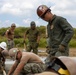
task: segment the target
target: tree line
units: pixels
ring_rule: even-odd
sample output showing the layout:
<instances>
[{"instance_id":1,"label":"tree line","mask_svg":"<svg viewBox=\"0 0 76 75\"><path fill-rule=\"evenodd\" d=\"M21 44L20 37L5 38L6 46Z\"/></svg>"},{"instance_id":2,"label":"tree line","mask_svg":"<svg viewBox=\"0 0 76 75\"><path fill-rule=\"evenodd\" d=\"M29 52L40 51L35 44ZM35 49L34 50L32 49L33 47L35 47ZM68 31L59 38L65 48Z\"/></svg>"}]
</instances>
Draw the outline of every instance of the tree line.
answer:
<instances>
[{"instance_id":1,"label":"tree line","mask_svg":"<svg viewBox=\"0 0 76 75\"><path fill-rule=\"evenodd\" d=\"M15 32L15 38L14 36L15 39L14 40L16 44L16 45L23 42L24 39L23 39L25 31L30 27L16 27ZM42 47L46 47L46 27L45 26L41 26L36 28L40 31L41 36L40 34L41 38L39 46ZM6 41L5 33L6 31L9 27L5 28L0 28L0 42L5 41ZM69 47L76 47L76 40L75 42L76 38L76 28L74 28L74 35L72 39L73 40L71 40L69 45L71 46ZM22 44L19 46L22 47L24 45ZM27 41L25 42L28 42L28 38Z\"/></svg>"}]
</instances>

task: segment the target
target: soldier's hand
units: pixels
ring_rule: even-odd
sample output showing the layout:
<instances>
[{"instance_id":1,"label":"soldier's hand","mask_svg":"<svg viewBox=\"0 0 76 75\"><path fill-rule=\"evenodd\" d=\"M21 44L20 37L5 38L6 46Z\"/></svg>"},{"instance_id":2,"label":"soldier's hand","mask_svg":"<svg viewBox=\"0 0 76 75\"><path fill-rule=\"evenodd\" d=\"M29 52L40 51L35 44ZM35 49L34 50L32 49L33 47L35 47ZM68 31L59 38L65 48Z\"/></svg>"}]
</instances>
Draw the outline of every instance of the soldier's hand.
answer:
<instances>
[{"instance_id":1,"label":"soldier's hand","mask_svg":"<svg viewBox=\"0 0 76 75\"><path fill-rule=\"evenodd\" d=\"M64 52L65 50L65 46L61 45L59 45L59 50L60 52Z\"/></svg>"}]
</instances>

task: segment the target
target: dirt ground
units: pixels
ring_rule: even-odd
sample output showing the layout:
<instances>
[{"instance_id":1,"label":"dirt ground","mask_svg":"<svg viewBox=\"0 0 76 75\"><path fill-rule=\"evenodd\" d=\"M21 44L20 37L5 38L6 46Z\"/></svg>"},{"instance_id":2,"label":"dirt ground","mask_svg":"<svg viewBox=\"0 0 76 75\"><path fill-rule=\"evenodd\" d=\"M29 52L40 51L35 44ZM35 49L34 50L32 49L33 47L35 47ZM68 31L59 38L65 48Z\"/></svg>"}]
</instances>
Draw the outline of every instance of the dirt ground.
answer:
<instances>
[{"instance_id":1,"label":"dirt ground","mask_svg":"<svg viewBox=\"0 0 76 75\"><path fill-rule=\"evenodd\" d=\"M70 56L74 56L75 58L76 54L76 48L70 48L69 55Z\"/></svg>"},{"instance_id":2,"label":"dirt ground","mask_svg":"<svg viewBox=\"0 0 76 75\"><path fill-rule=\"evenodd\" d=\"M69 52L69 56L72 56L70 57L74 56L75 58L76 54L76 48L70 48ZM47 53L45 52L46 50L46 48L40 48L38 49L43 51L40 53L39 52L39 56L47 56Z\"/></svg>"}]
</instances>

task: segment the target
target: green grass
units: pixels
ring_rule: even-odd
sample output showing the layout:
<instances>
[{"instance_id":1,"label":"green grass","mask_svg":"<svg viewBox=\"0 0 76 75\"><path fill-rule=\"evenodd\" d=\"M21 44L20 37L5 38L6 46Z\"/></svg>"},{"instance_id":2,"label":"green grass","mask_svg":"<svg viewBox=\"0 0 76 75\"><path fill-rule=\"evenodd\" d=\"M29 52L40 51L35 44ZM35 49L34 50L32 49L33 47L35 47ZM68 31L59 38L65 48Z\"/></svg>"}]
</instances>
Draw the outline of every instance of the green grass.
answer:
<instances>
[{"instance_id":1,"label":"green grass","mask_svg":"<svg viewBox=\"0 0 76 75\"><path fill-rule=\"evenodd\" d=\"M17 45L19 45L19 47L23 47L24 46L23 41L25 39L21 38L16 38L14 39L15 43L15 47ZM46 38L41 38L39 43L39 47L44 48L46 47L47 43L46 42ZM70 47L72 48L76 48L76 39L72 39L69 44ZM5 41L6 43L7 39L4 37L0 37L0 42ZM26 39L26 45L28 43L28 39Z\"/></svg>"},{"instance_id":2,"label":"green grass","mask_svg":"<svg viewBox=\"0 0 76 75\"><path fill-rule=\"evenodd\" d=\"M72 39L69 44L70 47L76 48L76 39Z\"/></svg>"}]
</instances>

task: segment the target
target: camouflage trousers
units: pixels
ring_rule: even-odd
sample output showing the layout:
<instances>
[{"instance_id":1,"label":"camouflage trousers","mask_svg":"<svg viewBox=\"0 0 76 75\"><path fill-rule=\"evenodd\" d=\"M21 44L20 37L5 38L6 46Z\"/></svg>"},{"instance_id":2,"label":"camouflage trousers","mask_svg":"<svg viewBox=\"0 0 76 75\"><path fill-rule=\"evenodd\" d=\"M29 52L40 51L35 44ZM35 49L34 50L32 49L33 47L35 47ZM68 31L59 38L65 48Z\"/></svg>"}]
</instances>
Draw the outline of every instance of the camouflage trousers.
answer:
<instances>
[{"instance_id":1,"label":"camouflage trousers","mask_svg":"<svg viewBox=\"0 0 76 75\"><path fill-rule=\"evenodd\" d=\"M5 67L4 64L3 66L1 62L0 65L0 75L3 75L3 68L5 71Z\"/></svg>"},{"instance_id":2,"label":"camouflage trousers","mask_svg":"<svg viewBox=\"0 0 76 75\"><path fill-rule=\"evenodd\" d=\"M48 47L46 51L50 56L58 56L56 57L61 56L69 56L69 49L67 47L64 51L60 51L59 48L52 48Z\"/></svg>"},{"instance_id":3,"label":"camouflage trousers","mask_svg":"<svg viewBox=\"0 0 76 75\"><path fill-rule=\"evenodd\" d=\"M15 45L14 40L7 40L7 42L8 50L14 47Z\"/></svg>"},{"instance_id":4,"label":"camouflage trousers","mask_svg":"<svg viewBox=\"0 0 76 75\"><path fill-rule=\"evenodd\" d=\"M46 67L45 64L39 63L27 63L24 67L23 71L21 71L25 74L23 75L29 75L37 73L41 73L41 72L45 71Z\"/></svg>"},{"instance_id":5,"label":"camouflage trousers","mask_svg":"<svg viewBox=\"0 0 76 75\"><path fill-rule=\"evenodd\" d=\"M38 54L38 47L37 42L29 42L27 45L27 52L31 52L32 49L33 51L33 53Z\"/></svg>"}]
</instances>

